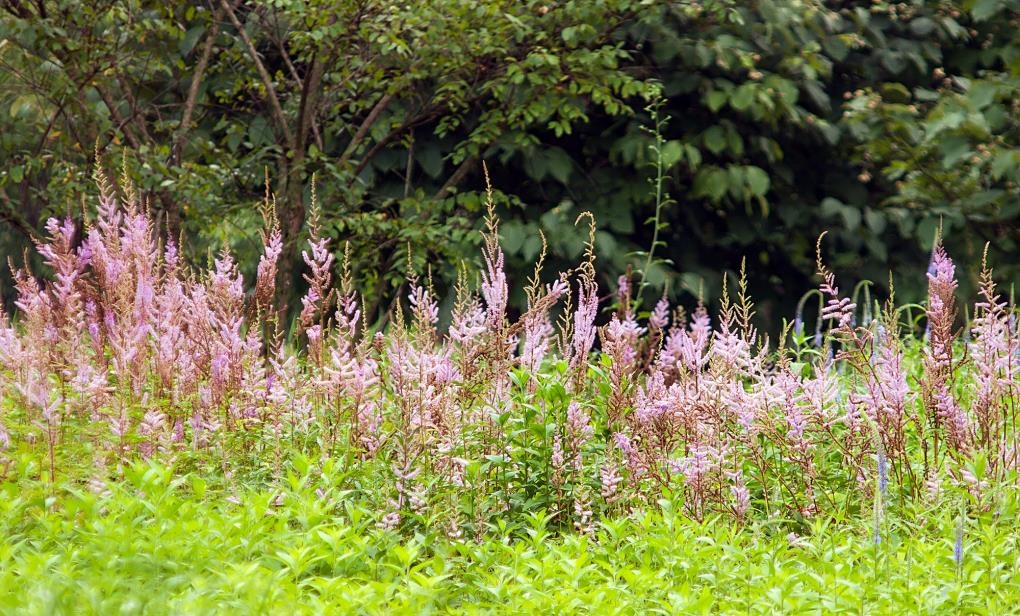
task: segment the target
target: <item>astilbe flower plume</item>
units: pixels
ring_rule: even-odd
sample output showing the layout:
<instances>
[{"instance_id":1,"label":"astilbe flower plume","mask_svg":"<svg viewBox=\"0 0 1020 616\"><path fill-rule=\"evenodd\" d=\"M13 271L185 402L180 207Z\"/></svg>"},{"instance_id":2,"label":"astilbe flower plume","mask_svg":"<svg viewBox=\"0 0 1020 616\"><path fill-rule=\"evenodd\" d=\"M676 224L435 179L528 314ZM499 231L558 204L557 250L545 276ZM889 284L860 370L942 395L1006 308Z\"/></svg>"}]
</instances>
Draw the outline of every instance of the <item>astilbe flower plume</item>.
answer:
<instances>
[{"instance_id":1,"label":"astilbe flower plume","mask_svg":"<svg viewBox=\"0 0 1020 616\"><path fill-rule=\"evenodd\" d=\"M538 373L552 343L554 331L548 312L560 299L569 293L569 283L565 275L561 275L554 283L541 286L540 277L546 254L545 236L541 234L542 248L534 272L525 291L529 308L521 318L522 340L520 359L520 365L533 375Z\"/></svg>"},{"instance_id":2,"label":"astilbe flower plume","mask_svg":"<svg viewBox=\"0 0 1020 616\"><path fill-rule=\"evenodd\" d=\"M648 323L649 338L647 342L648 348L647 361L653 359L664 338L664 333L669 322L670 305L665 293L657 302L649 316Z\"/></svg>"},{"instance_id":3,"label":"astilbe flower plume","mask_svg":"<svg viewBox=\"0 0 1020 616\"><path fill-rule=\"evenodd\" d=\"M595 327L595 320L598 309L597 284L593 278L583 278L579 285L579 289L577 307L574 313L573 328L573 334L571 342L571 366L576 369L585 362L595 340L597 331Z\"/></svg>"},{"instance_id":4,"label":"astilbe flower plume","mask_svg":"<svg viewBox=\"0 0 1020 616\"><path fill-rule=\"evenodd\" d=\"M448 432L454 419L450 412L450 399L454 392L454 384L460 377L451 357L452 349L448 346L438 346L434 330L436 309L429 293L421 287L412 286L409 300L414 311L419 335L411 337L400 329L391 336L386 351L389 380L401 412L401 425L407 432L403 438L415 449L431 445L436 435ZM422 327L428 330L423 336ZM403 318L398 315L398 323Z\"/></svg>"},{"instance_id":5,"label":"astilbe flower plume","mask_svg":"<svg viewBox=\"0 0 1020 616\"><path fill-rule=\"evenodd\" d=\"M609 324L601 330L603 350L612 361L609 371L609 378L611 390L607 404L610 425L614 424L624 408L630 405L633 386L632 382L638 366L640 339L647 330L639 326L633 316L628 311L622 321L614 313Z\"/></svg>"},{"instance_id":6,"label":"astilbe flower plume","mask_svg":"<svg viewBox=\"0 0 1020 616\"><path fill-rule=\"evenodd\" d=\"M998 295L991 271L987 264L987 246L979 286L980 300L975 305L970 352L975 369L975 396L973 407L977 443L989 453L989 459L993 472L1003 472L1006 459L1015 459L1017 452L1016 439L1007 436L1006 427L1009 417L1008 400L1017 400L1017 379L1018 371L1016 355L1020 347L1020 341L1010 324L1010 311Z\"/></svg>"},{"instance_id":7,"label":"astilbe flower plume","mask_svg":"<svg viewBox=\"0 0 1020 616\"><path fill-rule=\"evenodd\" d=\"M256 307L261 310L268 309L271 304L275 289L278 262L283 250L282 234L275 217L271 219L269 233L263 232L263 241L264 251L260 258L257 268L255 290L254 294Z\"/></svg>"},{"instance_id":8,"label":"astilbe flower plume","mask_svg":"<svg viewBox=\"0 0 1020 616\"><path fill-rule=\"evenodd\" d=\"M609 505L613 504L618 499L623 479L615 459L611 457L607 457L600 468L600 494L604 501Z\"/></svg>"},{"instance_id":9,"label":"astilbe flower plume","mask_svg":"<svg viewBox=\"0 0 1020 616\"><path fill-rule=\"evenodd\" d=\"M472 298L461 308L456 310L453 315L449 332L449 337L452 342L462 346L471 346L471 343L483 335L487 330L485 322L486 316L483 308L477 298Z\"/></svg>"},{"instance_id":10,"label":"astilbe flower plume","mask_svg":"<svg viewBox=\"0 0 1020 616\"><path fill-rule=\"evenodd\" d=\"M811 451L814 445L807 435L811 416L805 412L805 408L801 404L803 385L799 377L787 369L780 372L776 379L776 387L779 405L782 411L785 424L786 441L805 473L806 478L812 476L814 471Z\"/></svg>"},{"instance_id":11,"label":"astilbe flower plume","mask_svg":"<svg viewBox=\"0 0 1020 616\"><path fill-rule=\"evenodd\" d=\"M59 341L59 331L53 322L53 303L50 296L33 276L23 269L13 271L14 279L17 296L15 307L19 310L22 327L29 337L37 343L33 345L26 345L20 358L23 362L22 369L31 367L42 371L49 371L58 361L50 354Z\"/></svg>"},{"instance_id":12,"label":"astilbe flower plume","mask_svg":"<svg viewBox=\"0 0 1020 616\"><path fill-rule=\"evenodd\" d=\"M335 258L328 246L328 239L314 234L308 241L309 249L302 251L302 257L311 272L302 275L310 287L301 300L302 308L298 320L300 327L307 337L309 355L318 367L322 365L323 355L324 317L329 308L330 289L332 282L332 269Z\"/></svg>"},{"instance_id":13,"label":"astilbe flower plume","mask_svg":"<svg viewBox=\"0 0 1020 616\"><path fill-rule=\"evenodd\" d=\"M499 332L503 331L505 324L505 314L508 297L508 290L505 269L504 255L498 243L498 228L494 212L490 209L486 223L488 228L483 253L485 268L482 273L481 294L485 301L486 311L486 325L494 331Z\"/></svg>"},{"instance_id":14,"label":"astilbe flower plume","mask_svg":"<svg viewBox=\"0 0 1020 616\"><path fill-rule=\"evenodd\" d=\"M928 343L924 351L922 387L923 405L928 414L928 420L936 436L943 432L949 446L957 451L967 447L968 420L956 402L952 399L951 386L954 379L953 348L955 337L953 330L956 315L955 294L957 287L954 263L948 256L941 243L937 242L933 249L927 277L929 290L926 310Z\"/></svg>"},{"instance_id":15,"label":"astilbe flower plume","mask_svg":"<svg viewBox=\"0 0 1020 616\"><path fill-rule=\"evenodd\" d=\"M21 338L12 325L2 303L0 303L0 384L2 384L6 376L10 373L16 373L19 366L23 364L25 355L25 348L22 344Z\"/></svg>"},{"instance_id":16,"label":"astilbe flower plume","mask_svg":"<svg viewBox=\"0 0 1020 616\"><path fill-rule=\"evenodd\" d=\"M720 480L719 474L724 462L726 451L718 446L708 443L695 442L688 445L688 451L687 455L672 461L673 471L683 476L687 499L685 504L691 516L698 520L703 519L706 512L706 507L713 494Z\"/></svg>"},{"instance_id":17,"label":"astilbe flower plume","mask_svg":"<svg viewBox=\"0 0 1020 616\"><path fill-rule=\"evenodd\" d=\"M569 463L575 472L580 472L582 468L582 455L584 449L593 436L594 432L589 415L582 405L573 400L569 405L566 413L565 432L566 451Z\"/></svg>"},{"instance_id":18,"label":"astilbe flower plume","mask_svg":"<svg viewBox=\"0 0 1020 616\"><path fill-rule=\"evenodd\" d=\"M102 337L112 352L111 362L116 373L131 383L133 395L139 396L145 386L150 349L149 338L155 311L158 263L160 253L154 228L147 214L130 201L121 210L112 194L100 197L99 218L89 232L86 242L91 255L92 269L97 285L97 302L100 313L98 323L102 328Z\"/></svg>"},{"instance_id":19,"label":"astilbe flower plume","mask_svg":"<svg viewBox=\"0 0 1020 616\"><path fill-rule=\"evenodd\" d=\"M934 395L934 411L939 423L944 431L947 443L952 450L960 454L967 454L970 450L972 442L972 430L970 418L954 397L943 388Z\"/></svg>"},{"instance_id":20,"label":"astilbe flower plume","mask_svg":"<svg viewBox=\"0 0 1020 616\"><path fill-rule=\"evenodd\" d=\"M329 360L325 368L324 384L328 387L327 397L341 414L349 417L349 446L360 452L367 457L376 454L380 444L379 426L383 423L375 390L380 381L378 362L370 355L367 343L358 341L361 314L356 295L350 287L349 260L345 258L341 293L334 318L335 332L329 351Z\"/></svg>"},{"instance_id":21,"label":"astilbe flower plume","mask_svg":"<svg viewBox=\"0 0 1020 616\"><path fill-rule=\"evenodd\" d=\"M955 302L955 292L957 288L954 263L948 256L941 244L937 244L933 251L932 261L927 274L929 286L926 314L928 321L929 342L926 352L926 361L925 366L928 377L935 388L941 387L947 380L952 367L954 334L953 325L956 315Z\"/></svg>"},{"instance_id":22,"label":"astilbe flower plume","mask_svg":"<svg viewBox=\"0 0 1020 616\"><path fill-rule=\"evenodd\" d=\"M816 273L822 281L819 289L826 301L821 313L820 320L830 319L835 321L837 330L847 331L851 329L855 311L857 306L849 298L840 296L834 273L824 265L821 258L821 243L825 233L821 233L816 244Z\"/></svg>"},{"instance_id":23,"label":"astilbe flower plume","mask_svg":"<svg viewBox=\"0 0 1020 616\"><path fill-rule=\"evenodd\" d=\"M576 376L587 361L589 353L593 347L597 331L595 325L595 321L598 311L598 286L595 279L594 260L594 223L592 219L589 229L589 238L586 245L585 260L580 269L580 277L578 291L577 305L571 325L572 334L566 353L569 360L569 364Z\"/></svg>"},{"instance_id":24,"label":"astilbe flower plume","mask_svg":"<svg viewBox=\"0 0 1020 616\"><path fill-rule=\"evenodd\" d=\"M732 503L731 508L737 520L742 522L746 520L751 508L751 493L744 478L742 470L738 468L735 470L728 470L723 472L730 483L729 487L732 498Z\"/></svg>"},{"instance_id":25,"label":"astilbe flower plume","mask_svg":"<svg viewBox=\"0 0 1020 616\"><path fill-rule=\"evenodd\" d=\"M876 428L885 452L892 457L906 456L906 439L907 407L910 393L903 364L903 352L898 338L880 327L876 333L871 368L868 372L863 392L851 396L850 401L860 405L871 424ZM861 430L868 430L865 425L855 426Z\"/></svg>"},{"instance_id":26,"label":"astilbe flower plume","mask_svg":"<svg viewBox=\"0 0 1020 616\"><path fill-rule=\"evenodd\" d=\"M82 290L82 276L91 259L91 253L87 243L79 248L74 247L76 231L74 222L69 218L61 222L51 217L46 224L49 241L36 243L37 250L54 272L54 283L50 287L53 325L57 328L60 341L61 360L66 366L74 366L84 361L82 344L85 331L84 296Z\"/></svg>"},{"instance_id":27,"label":"astilbe flower plume","mask_svg":"<svg viewBox=\"0 0 1020 616\"><path fill-rule=\"evenodd\" d=\"M658 369L669 377L676 377L682 375L694 375L702 372L708 364L712 356L709 352L712 333L711 320L705 307L700 303L694 314L688 330L675 326L669 333L657 361Z\"/></svg>"}]
</instances>

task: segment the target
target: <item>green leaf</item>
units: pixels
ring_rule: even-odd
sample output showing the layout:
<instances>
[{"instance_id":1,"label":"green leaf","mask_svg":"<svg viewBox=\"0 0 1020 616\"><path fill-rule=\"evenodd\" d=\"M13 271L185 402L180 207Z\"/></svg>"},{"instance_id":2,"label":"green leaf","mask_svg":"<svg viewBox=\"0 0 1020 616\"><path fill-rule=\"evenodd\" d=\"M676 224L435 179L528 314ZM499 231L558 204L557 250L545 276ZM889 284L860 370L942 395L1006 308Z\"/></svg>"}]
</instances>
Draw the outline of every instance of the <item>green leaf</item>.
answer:
<instances>
[{"instance_id":1,"label":"green leaf","mask_svg":"<svg viewBox=\"0 0 1020 616\"><path fill-rule=\"evenodd\" d=\"M524 260L528 262L533 262L539 253L542 245L540 236L536 233L528 235L521 246L521 255Z\"/></svg>"},{"instance_id":2,"label":"green leaf","mask_svg":"<svg viewBox=\"0 0 1020 616\"><path fill-rule=\"evenodd\" d=\"M856 230L860 226L861 220L861 211L852 205L845 204L837 199L830 197L824 198L819 206L824 217L832 217L837 215L843 218L844 224L847 230L852 231Z\"/></svg>"},{"instance_id":3,"label":"green leaf","mask_svg":"<svg viewBox=\"0 0 1020 616\"><path fill-rule=\"evenodd\" d=\"M726 135L724 129L718 125L713 125L704 132L703 137L704 144L709 151L717 155L724 151L726 147Z\"/></svg>"},{"instance_id":4,"label":"green leaf","mask_svg":"<svg viewBox=\"0 0 1020 616\"><path fill-rule=\"evenodd\" d=\"M718 112L727 101L729 97L727 92L719 90L713 90L706 95L705 100L706 105L713 113Z\"/></svg>"},{"instance_id":5,"label":"green leaf","mask_svg":"<svg viewBox=\"0 0 1020 616\"><path fill-rule=\"evenodd\" d=\"M943 169L950 169L971 155L972 151L969 140L957 135L950 135L943 138L940 146L940 150L942 154L942 165Z\"/></svg>"},{"instance_id":6,"label":"green leaf","mask_svg":"<svg viewBox=\"0 0 1020 616\"><path fill-rule=\"evenodd\" d=\"M182 56L188 56L206 31L205 25L198 25L187 30L185 34L178 44L178 49Z\"/></svg>"},{"instance_id":7,"label":"green leaf","mask_svg":"<svg viewBox=\"0 0 1020 616\"><path fill-rule=\"evenodd\" d=\"M573 161L566 151L558 147L551 147L546 149L536 150L530 155L525 155L524 160L525 172L534 180L541 181L550 176L562 184L567 184L573 168Z\"/></svg>"},{"instance_id":8,"label":"green leaf","mask_svg":"<svg viewBox=\"0 0 1020 616\"><path fill-rule=\"evenodd\" d=\"M11 181L15 183L19 183L23 180L24 176L24 165L16 165L8 168L7 174Z\"/></svg>"},{"instance_id":9,"label":"green leaf","mask_svg":"<svg viewBox=\"0 0 1020 616\"><path fill-rule=\"evenodd\" d=\"M905 54L901 52L886 49L878 54L879 61L882 66L890 72L897 75L903 71L907 65L907 59Z\"/></svg>"},{"instance_id":10,"label":"green leaf","mask_svg":"<svg viewBox=\"0 0 1020 616\"><path fill-rule=\"evenodd\" d=\"M663 166L668 170L682 160L684 153L684 144L678 140L670 140L663 144L660 155Z\"/></svg>"},{"instance_id":11,"label":"green leaf","mask_svg":"<svg viewBox=\"0 0 1020 616\"><path fill-rule=\"evenodd\" d=\"M719 201L726 194L728 186L728 176L725 170L713 166L703 168L696 174L692 188L694 196L701 197L707 197L713 201Z\"/></svg>"},{"instance_id":12,"label":"green leaf","mask_svg":"<svg viewBox=\"0 0 1020 616\"><path fill-rule=\"evenodd\" d=\"M901 103L907 103L912 99L909 91L902 83L890 82L881 84L881 91L883 98L890 102Z\"/></svg>"},{"instance_id":13,"label":"green leaf","mask_svg":"<svg viewBox=\"0 0 1020 616\"><path fill-rule=\"evenodd\" d=\"M688 143L689 144L685 144L685 156L689 166L692 170L696 170L700 165L702 161L702 156L700 150L693 145Z\"/></svg>"},{"instance_id":14,"label":"green leaf","mask_svg":"<svg viewBox=\"0 0 1020 616\"><path fill-rule=\"evenodd\" d=\"M728 191L732 197L739 200L745 198L746 194L746 178L745 167L738 165L731 165L727 167L727 185Z\"/></svg>"},{"instance_id":15,"label":"green leaf","mask_svg":"<svg viewBox=\"0 0 1020 616\"><path fill-rule=\"evenodd\" d=\"M512 254L518 253L529 234L536 233L534 228L526 228L524 223L516 219L512 219L503 223L500 228L500 243L502 247L507 253Z\"/></svg>"},{"instance_id":16,"label":"green leaf","mask_svg":"<svg viewBox=\"0 0 1020 616\"><path fill-rule=\"evenodd\" d=\"M745 180L752 196L762 196L766 194L770 187L770 178L766 171L756 166L749 166L745 168Z\"/></svg>"},{"instance_id":17,"label":"green leaf","mask_svg":"<svg viewBox=\"0 0 1020 616\"><path fill-rule=\"evenodd\" d=\"M1011 171L1015 173L1020 162L1020 151L1016 150L1005 150L997 152L992 161L990 171L992 178L998 180Z\"/></svg>"},{"instance_id":18,"label":"green leaf","mask_svg":"<svg viewBox=\"0 0 1020 616\"><path fill-rule=\"evenodd\" d=\"M978 22L987 20L995 15L1002 7L1002 0L977 0L971 8L971 15L974 20Z\"/></svg>"},{"instance_id":19,"label":"green leaf","mask_svg":"<svg viewBox=\"0 0 1020 616\"><path fill-rule=\"evenodd\" d=\"M205 496L207 484L206 480L194 474L191 478L191 485L194 496L199 500Z\"/></svg>"},{"instance_id":20,"label":"green leaf","mask_svg":"<svg viewBox=\"0 0 1020 616\"><path fill-rule=\"evenodd\" d=\"M743 156L744 150L744 146L743 141L738 131L731 126L726 132L727 144L730 151L733 155L738 157Z\"/></svg>"},{"instance_id":21,"label":"green leaf","mask_svg":"<svg viewBox=\"0 0 1020 616\"><path fill-rule=\"evenodd\" d=\"M21 94L14 99L10 105L9 110L9 114L12 119L32 111L37 106L37 98L31 94Z\"/></svg>"},{"instance_id":22,"label":"green leaf","mask_svg":"<svg viewBox=\"0 0 1020 616\"><path fill-rule=\"evenodd\" d=\"M730 104L732 108L738 111L743 111L749 108L753 101L756 87L751 84L743 84L736 89L730 99Z\"/></svg>"},{"instance_id":23,"label":"green leaf","mask_svg":"<svg viewBox=\"0 0 1020 616\"><path fill-rule=\"evenodd\" d=\"M886 219L881 211L870 208L866 208L864 214L865 223L871 231L877 235L882 233L886 226Z\"/></svg>"},{"instance_id":24,"label":"green leaf","mask_svg":"<svg viewBox=\"0 0 1020 616\"><path fill-rule=\"evenodd\" d=\"M911 31L914 35L922 37L927 36L936 30L938 24L931 18L922 16L911 21L909 26Z\"/></svg>"},{"instance_id":25,"label":"green leaf","mask_svg":"<svg viewBox=\"0 0 1020 616\"><path fill-rule=\"evenodd\" d=\"M916 233L917 239L924 250L929 251L933 246L935 236L940 224L939 218L931 217L927 217L918 225Z\"/></svg>"},{"instance_id":26,"label":"green leaf","mask_svg":"<svg viewBox=\"0 0 1020 616\"><path fill-rule=\"evenodd\" d=\"M812 81L808 81L803 84L803 90L807 93L808 97L815 106L824 113L828 113L831 109L831 102L828 94L818 82Z\"/></svg>"},{"instance_id":27,"label":"green leaf","mask_svg":"<svg viewBox=\"0 0 1020 616\"><path fill-rule=\"evenodd\" d=\"M248 130L248 137L255 148L271 144L273 140L272 130L264 116L256 116L249 125Z\"/></svg>"},{"instance_id":28,"label":"green leaf","mask_svg":"<svg viewBox=\"0 0 1020 616\"><path fill-rule=\"evenodd\" d=\"M836 61L841 61L845 59L849 52L850 48L840 35L831 35L823 39L822 46L826 53Z\"/></svg>"},{"instance_id":29,"label":"green leaf","mask_svg":"<svg viewBox=\"0 0 1020 616\"><path fill-rule=\"evenodd\" d=\"M967 96L973 105L979 109L984 109L993 103L998 93L998 85L985 81L975 81L967 92Z\"/></svg>"},{"instance_id":30,"label":"green leaf","mask_svg":"<svg viewBox=\"0 0 1020 616\"><path fill-rule=\"evenodd\" d=\"M433 142L428 142L425 146L417 149L415 155L416 160L426 174L433 178L438 178L441 174L443 170L443 155L438 145Z\"/></svg>"}]
</instances>

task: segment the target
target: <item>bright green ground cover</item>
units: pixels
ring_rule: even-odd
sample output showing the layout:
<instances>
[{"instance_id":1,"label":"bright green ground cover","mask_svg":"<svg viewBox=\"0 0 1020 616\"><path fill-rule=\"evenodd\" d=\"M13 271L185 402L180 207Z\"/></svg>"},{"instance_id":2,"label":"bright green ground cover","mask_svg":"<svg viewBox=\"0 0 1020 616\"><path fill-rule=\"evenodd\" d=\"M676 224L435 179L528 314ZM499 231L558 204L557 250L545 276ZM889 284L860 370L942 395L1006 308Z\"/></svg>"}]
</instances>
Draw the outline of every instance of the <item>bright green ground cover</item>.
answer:
<instances>
[{"instance_id":1,"label":"bright green ground cover","mask_svg":"<svg viewBox=\"0 0 1020 616\"><path fill-rule=\"evenodd\" d=\"M628 521L601 523L593 537L549 534L539 512L518 528L495 529L485 541L453 541L436 534L405 536L375 528L372 514L359 508L353 495L332 489L316 492L308 478L291 471L287 480L229 493L215 477L178 476L165 467L144 464L125 470L125 481L103 487L8 480L0 500L0 604L4 613L160 614L165 613L594 613L1020 613L1020 554L1016 526L1017 498L1005 493L989 513L969 516L962 530L962 558L958 568L953 549L960 526L959 512L948 509L889 513L880 522L880 542L874 543L874 523L817 523L797 538L780 522L743 527L726 518L697 523L675 514L669 501Z\"/></svg>"}]
</instances>

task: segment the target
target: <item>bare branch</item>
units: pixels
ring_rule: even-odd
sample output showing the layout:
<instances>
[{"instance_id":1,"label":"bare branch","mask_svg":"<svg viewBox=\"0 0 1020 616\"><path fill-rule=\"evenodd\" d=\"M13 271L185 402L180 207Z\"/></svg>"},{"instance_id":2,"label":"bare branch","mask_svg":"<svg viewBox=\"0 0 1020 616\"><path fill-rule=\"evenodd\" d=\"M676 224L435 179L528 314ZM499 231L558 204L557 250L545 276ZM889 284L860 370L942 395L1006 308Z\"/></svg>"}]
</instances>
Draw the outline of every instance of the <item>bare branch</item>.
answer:
<instances>
[{"instance_id":1,"label":"bare branch","mask_svg":"<svg viewBox=\"0 0 1020 616\"><path fill-rule=\"evenodd\" d=\"M345 150L342 154L338 161L338 166L342 167L349 161L356 151L358 147L365 138L369 131L392 100L394 95L388 92L377 102L361 124Z\"/></svg>"},{"instance_id":2,"label":"bare branch","mask_svg":"<svg viewBox=\"0 0 1020 616\"><path fill-rule=\"evenodd\" d=\"M141 143L137 136L131 128L129 120L123 117L120 113L114 100L108 91L97 84L93 84L93 86L99 94L104 103L110 112L111 117L115 120L118 129L122 130L129 144L136 150L140 148Z\"/></svg>"},{"instance_id":3,"label":"bare branch","mask_svg":"<svg viewBox=\"0 0 1020 616\"><path fill-rule=\"evenodd\" d=\"M30 240L34 240L37 236L36 232L28 222L19 213L19 207L12 202L5 190L0 189L0 200L7 209L0 209L0 220L6 223Z\"/></svg>"},{"instance_id":4,"label":"bare branch","mask_svg":"<svg viewBox=\"0 0 1020 616\"><path fill-rule=\"evenodd\" d=\"M477 164L477 158L469 158L463 161L435 195L434 199L443 199L449 196L452 192L465 178L474 168Z\"/></svg>"},{"instance_id":5,"label":"bare branch","mask_svg":"<svg viewBox=\"0 0 1020 616\"><path fill-rule=\"evenodd\" d=\"M406 131L422 125L434 120L438 113L438 107L433 107L430 111L424 112L410 120L406 120L402 125L392 130L382 139L375 143L361 159L353 174L355 178L365 169L373 158L386 147L400 136Z\"/></svg>"},{"instance_id":6,"label":"bare branch","mask_svg":"<svg viewBox=\"0 0 1020 616\"><path fill-rule=\"evenodd\" d=\"M295 143L294 136L287 122L278 96L271 77L264 65L251 39L237 17L233 9L226 0L220 0L220 5L233 25L237 30L257 70L265 88L274 119L279 130L283 135L289 148L293 150Z\"/></svg>"},{"instance_id":7,"label":"bare branch","mask_svg":"<svg viewBox=\"0 0 1020 616\"><path fill-rule=\"evenodd\" d=\"M185 104L180 124L174 140L171 156L171 165L179 165L183 157L184 143L191 128L192 115L195 109L201 84L215 45L215 40L219 33L220 24L223 14L223 8L218 6L212 20L212 24L204 42L199 59L195 67Z\"/></svg>"}]
</instances>

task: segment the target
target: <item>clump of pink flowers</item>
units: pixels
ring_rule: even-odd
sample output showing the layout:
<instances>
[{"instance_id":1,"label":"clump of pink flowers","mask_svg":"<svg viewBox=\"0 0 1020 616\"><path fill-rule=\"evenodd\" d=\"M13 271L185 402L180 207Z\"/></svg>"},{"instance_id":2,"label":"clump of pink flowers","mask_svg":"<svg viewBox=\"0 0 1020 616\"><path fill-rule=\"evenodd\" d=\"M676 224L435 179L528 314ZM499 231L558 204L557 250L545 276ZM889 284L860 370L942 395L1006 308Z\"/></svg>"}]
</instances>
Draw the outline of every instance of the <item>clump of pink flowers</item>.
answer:
<instances>
[{"instance_id":1,"label":"clump of pink flowers","mask_svg":"<svg viewBox=\"0 0 1020 616\"><path fill-rule=\"evenodd\" d=\"M271 200L264 206L263 250L253 280L245 280L233 255L224 248L206 271L183 262L179 245L162 241L144 209L101 180L98 209L91 221L49 220L37 250L52 273L47 281L25 269L16 270L16 317L0 312L0 458L16 442L40 447L49 477L61 476L61 450L75 451L75 439L88 439L99 468L114 468L121 459L208 455L228 473L256 451L280 474L285 458L296 451L342 460L352 492L374 480L381 528L437 522L453 537L480 535L491 520L544 507L565 527L591 533L600 514L627 514L672 493L692 518L724 513L739 520L783 514L811 517L837 505L836 493L850 485L862 495L924 496L948 478L971 492L985 490L990 479L1005 479L1017 466L1016 418L1020 348L1014 309L1001 298L986 263L967 346L958 341L956 266L940 244L933 252L925 314L928 334L922 343L906 340L893 302L876 318L856 323L857 304L841 293L834 273L818 257L822 319L830 325L822 347L804 355L760 336L742 270L733 299L725 291L717 315L702 302L689 314L662 298L644 313L626 275L617 279L616 311L606 313L595 262L593 219L583 261L576 269L543 278L541 257L525 291L527 306L518 319L509 318L509 285L493 206L485 224L481 275L462 274L448 328L429 279L412 275L387 331L371 333L346 259L314 223L304 252L306 289L292 337L277 307L277 262L284 247ZM920 372L911 375L905 355L909 344L923 344ZM988 474L978 479L966 466L978 454L988 461Z\"/></svg>"}]
</instances>

